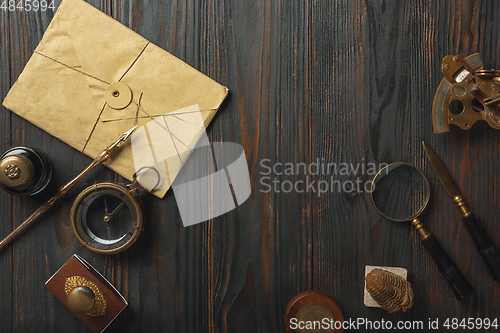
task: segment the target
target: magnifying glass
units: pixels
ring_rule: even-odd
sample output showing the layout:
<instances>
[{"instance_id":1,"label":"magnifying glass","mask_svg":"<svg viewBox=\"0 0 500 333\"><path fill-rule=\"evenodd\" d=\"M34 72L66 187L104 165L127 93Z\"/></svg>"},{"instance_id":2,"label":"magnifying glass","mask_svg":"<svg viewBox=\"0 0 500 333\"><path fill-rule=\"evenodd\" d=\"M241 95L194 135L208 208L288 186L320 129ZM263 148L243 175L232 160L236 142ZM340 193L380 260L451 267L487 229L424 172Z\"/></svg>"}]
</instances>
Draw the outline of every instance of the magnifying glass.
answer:
<instances>
[{"instance_id":1,"label":"magnifying glass","mask_svg":"<svg viewBox=\"0 0 500 333\"><path fill-rule=\"evenodd\" d=\"M433 234L426 230L419 218L419 216L427 206L430 196L430 186L428 181L424 174L414 166L408 163L398 162L385 167L375 176L372 184L371 193L372 201L376 209L387 219L397 222L402 222L411 221L412 224L419 233L423 244L450 285L457 299L461 300L471 296L474 290L461 273L456 265L445 252L436 239Z\"/></svg>"}]
</instances>

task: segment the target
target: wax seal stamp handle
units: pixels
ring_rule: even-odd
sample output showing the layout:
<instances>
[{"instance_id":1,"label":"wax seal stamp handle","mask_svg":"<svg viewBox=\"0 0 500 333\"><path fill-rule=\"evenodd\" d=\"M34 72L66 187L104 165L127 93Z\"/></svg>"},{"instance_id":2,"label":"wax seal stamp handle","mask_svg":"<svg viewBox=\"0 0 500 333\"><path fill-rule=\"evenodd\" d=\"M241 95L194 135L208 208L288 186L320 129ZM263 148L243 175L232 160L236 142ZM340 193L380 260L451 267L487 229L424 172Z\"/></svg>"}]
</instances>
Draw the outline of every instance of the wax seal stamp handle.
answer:
<instances>
[{"instance_id":1,"label":"wax seal stamp handle","mask_svg":"<svg viewBox=\"0 0 500 333\"><path fill-rule=\"evenodd\" d=\"M65 286L65 290L67 297L66 301L67 303L67 307L73 312L77 314L85 314L94 317L105 315L107 304L102 293L96 284L80 276L73 276L66 279Z\"/></svg>"},{"instance_id":2,"label":"wax seal stamp handle","mask_svg":"<svg viewBox=\"0 0 500 333\"><path fill-rule=\"evenodd\" d=\"M93 307L95 303L95 296L93 292L89 287L83 286L79 286L72 289L67 296L67 304L69 309L73 312L79 314L84 314L90 311Z\"/></svg>"}]
</instances>

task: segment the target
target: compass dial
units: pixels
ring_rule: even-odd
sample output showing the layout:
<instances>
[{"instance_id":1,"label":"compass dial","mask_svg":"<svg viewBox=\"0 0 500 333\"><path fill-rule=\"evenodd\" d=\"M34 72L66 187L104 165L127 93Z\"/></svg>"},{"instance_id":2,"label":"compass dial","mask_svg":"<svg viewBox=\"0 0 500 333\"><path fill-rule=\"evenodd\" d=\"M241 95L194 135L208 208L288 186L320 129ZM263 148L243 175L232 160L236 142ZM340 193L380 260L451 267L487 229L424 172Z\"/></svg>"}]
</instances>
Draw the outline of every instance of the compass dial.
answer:
<instances>
[{"instance_id":1,"label":"compass dial","mask_svg":"<svg viewBox=\"0 0 500 333\"><path fill-rule=\"evenodd\" d=\"M114 254L123 251L135 242L143 228L143 214L139 200L126 187L112 183L100 183L89 187L82 192L76 199L71 210L71 225L76 238L83 246L94 252L101 254Z\"/></svg>"}]
</instances>

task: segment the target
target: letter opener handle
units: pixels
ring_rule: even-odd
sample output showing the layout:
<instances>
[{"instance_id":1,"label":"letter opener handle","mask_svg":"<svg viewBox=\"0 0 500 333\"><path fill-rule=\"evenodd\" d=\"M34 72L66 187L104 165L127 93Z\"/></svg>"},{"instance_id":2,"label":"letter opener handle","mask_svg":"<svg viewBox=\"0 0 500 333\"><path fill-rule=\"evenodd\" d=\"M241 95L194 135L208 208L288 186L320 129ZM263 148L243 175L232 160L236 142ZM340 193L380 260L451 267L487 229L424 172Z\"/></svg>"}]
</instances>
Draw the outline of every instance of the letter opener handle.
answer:
<instances>
[{"instance_id":1,"label":"letter opener handle","mask_svg":"<svg viewBox=\"0 0 500 333\"><path fill-rule=\"evenodd\" d=\"M473 212L467 207L462 197L456 184L446 168L435 152L424 142L423 143L424 150L433 168L446 191L456 204L460 211L462 220L472 239L480 255L485 262L489 269L494 281L500 281L500 257L497 252L492 241L489 238L479 223Z\"/></svg>"}]
</instances>

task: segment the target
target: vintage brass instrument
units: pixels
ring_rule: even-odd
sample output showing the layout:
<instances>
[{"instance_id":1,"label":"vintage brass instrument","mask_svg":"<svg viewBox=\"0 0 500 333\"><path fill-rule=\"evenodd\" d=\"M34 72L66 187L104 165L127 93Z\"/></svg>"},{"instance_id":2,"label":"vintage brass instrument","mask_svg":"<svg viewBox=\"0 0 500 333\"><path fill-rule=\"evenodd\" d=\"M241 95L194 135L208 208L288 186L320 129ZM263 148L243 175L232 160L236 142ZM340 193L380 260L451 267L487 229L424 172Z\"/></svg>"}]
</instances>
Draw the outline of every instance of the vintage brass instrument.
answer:
<instances>
[{"instance_id":1,"label":"vintage brass instrument","mask_svg":"<svg viewBox=\"0 0 500 333\"><path fill-rule=\"evenodd\" d=\"M137 173L141 176L149 170L156 174L157 182L152 190L156 189L160 181L160 173L153 167L144 167L135 172L133 184L125 185L113 183L97 183L87 188L78 195L73 204L70 214L71 226L76 239L82 246L91 251L99 254L110 255L124 251L135 242L144 228L144 216L141 198L148 190L142 186L137 178Z\"/></svg>"},{"instance_id":2,"label":"vintage brass instrument","mask_svg":"<svg viewBox=\"0 0 500 333\"><path fill-rule=\"evenodd\" d=\"M478 52L465 58L459 55L449 55L443 58L442 67L442 72L445 77L439 86L435 95L433 106L432 120L435 133L443 133L450 130L450 125L455 125L465 130L469 130L478 120L486 121L492 128L500 129L500 70L484 70L482 61Z\"/></svg>"}]
</instances>

